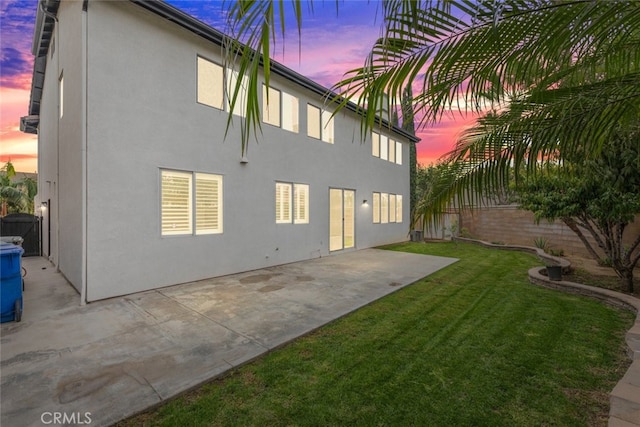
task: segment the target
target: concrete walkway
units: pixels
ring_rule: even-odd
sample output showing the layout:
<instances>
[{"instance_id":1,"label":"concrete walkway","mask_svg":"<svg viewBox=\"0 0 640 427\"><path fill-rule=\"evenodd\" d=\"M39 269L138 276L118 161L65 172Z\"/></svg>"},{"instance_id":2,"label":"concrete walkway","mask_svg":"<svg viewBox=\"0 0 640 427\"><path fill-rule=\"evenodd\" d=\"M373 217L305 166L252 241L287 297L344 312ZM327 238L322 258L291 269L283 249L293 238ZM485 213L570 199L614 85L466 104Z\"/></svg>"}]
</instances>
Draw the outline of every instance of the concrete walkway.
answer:
<instances>
[{"instance_id":1,"label":"concrete walkway","mask_svg":"<svg viewBox=\"0 0 640 427\"><path fill-rule=\"evenodd\" d=\"M0 424L4 426L35 426L54 423L56 419L72 424L108 425L148 408L211 379L346 314L453 263L454 259L372 249L368 249L318 259L139 293L80 306L79 297L47 260L40 258L23 258L28 273L25 280L23 321L2 324L0 341L2 406Z\"/></svg>"}]
</instances>

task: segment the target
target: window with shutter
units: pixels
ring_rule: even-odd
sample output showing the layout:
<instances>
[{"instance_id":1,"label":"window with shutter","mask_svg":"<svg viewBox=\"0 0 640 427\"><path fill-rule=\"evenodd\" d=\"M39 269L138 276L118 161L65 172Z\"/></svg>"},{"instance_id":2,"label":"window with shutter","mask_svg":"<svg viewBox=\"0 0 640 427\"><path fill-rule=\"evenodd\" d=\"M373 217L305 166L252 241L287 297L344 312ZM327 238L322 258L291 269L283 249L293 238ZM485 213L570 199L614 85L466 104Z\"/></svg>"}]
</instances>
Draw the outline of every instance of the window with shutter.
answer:
<instances>
[{"instance_id":1,"label":"window with shutter","mask_svg":"<svg viewBox=\"0 0 640 427\"><path fill-rule=\"evenodd\" d=\"M294 184L294 198L295 202L294 209L294 214L295 216L294 223L299 224L309 224L309 186L305 184Z\"/></svg>"},{"instance_id":2,"label":"window with shutter","mask_svg":"<svg viewBox=\"0 0 640 427\"><path fill-rule=\"evenodd\" d=\"M402 144L400 141L396 141L395 158L395 163L399 165L402 165Z\"/></svg>"},{"instance_id":3,"label":"window with shutter","mask_svg":"<svg viewBox=\"0 0 640 427\"><path fill-rule=\"evenodd\" d=\"M402 223L403 219L402 217L403 215L402 203L403 197L402 195L396 195L396 222L398 223Z\"/></svg>"},{"instance_id":4,"label":"window with shutter","mask_svg":"<svg viewBox=\"0 0 640 427\"><path fill-rule=\"evenodd\" d=\"M222 233L222 176L209 174L195 173L195 190L196 234L211 234Z\"/></svg>"},{"instance_id":5,"label":"window with shutter","mask_svg":"<svg viewBox=\"0 0 640 427\"><path fill-rule=\"evenodd\" d=\"M381 193L381 223L385 224L389 222L389 197L388 193Z\"/></svg>"},{"instance_id":6,"label":"window with shutter","mask_svg":"<svg viewBox=\"0 0 640 427\"><path fill-rule=\"evenodd\" d=\"M276 204L275 208L276 212L276 223L292 223L291 208L291 199L292 195L291 193L292 185L288 183L281 183L277 182L276 185Z\"/></svg>"},{"instance_id":7,"label":"window with shutter","mask_svg":"<svg viewBox=\"0 0 640 427\"><path fill-rule=\"evenodd\" d=\"M395 223L396 221L396 195L392 194L389 194L389 222L391 223Z\"/></svg>"},{"instance_id":8,"label":"window with shutter","mask_svg":"<svg viewBox=\"0 0 640 427\"><path fill-rule=\"evenodd\" d=\"M373 195L372 199L373 223L380 223L381 218L380 217L380 193L378 193L374 192Z\"/></svg>"},{"instance_id":9,"label":"window with shutter","mask_svg":"<svg viewBox=\"0 0 640 427\"><path fill-rule=\"evenodd\" d=\"M192 229L191 195L192 187L192 174L188 173L162 170L161 175L161 223L162 235L192 234Z\"/></svg>"}]
</instances>

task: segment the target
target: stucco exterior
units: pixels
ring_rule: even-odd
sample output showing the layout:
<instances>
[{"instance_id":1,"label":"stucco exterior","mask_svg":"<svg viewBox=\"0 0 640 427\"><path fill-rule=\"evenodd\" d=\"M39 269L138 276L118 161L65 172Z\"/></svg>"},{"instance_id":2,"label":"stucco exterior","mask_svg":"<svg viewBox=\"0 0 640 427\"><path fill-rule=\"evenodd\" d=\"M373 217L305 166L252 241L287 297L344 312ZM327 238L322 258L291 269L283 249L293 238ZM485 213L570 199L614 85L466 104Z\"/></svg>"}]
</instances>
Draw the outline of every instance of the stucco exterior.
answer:
<instances>
[{"instance_id":1,"label":"stucco exterior","mask_svg":"<svg viewBox=\"0 0 640 427\"><path fill-rule=\"evenodd\" d=\"M359 130L359 116L346 108L334 117L335 143L329 144L306 135L306 104L324 105L322 96L282 75L272 74L271 86L299 98L300 133L294 133L263 123L263 132L250 144L247 155L248 163L241 163L240 132L237 125L224 137L228 113L196 102L197 56L222 63L220 46L132 2L62 1L58 7L54 55L48 59L40 111L39 140L40 201L51 199L47 217L53 231L44 238L51 239L50 258L79 291L86 302L197 280L333 254L329 249L329 192L331 188L355 190L355 250L408 239L409 223L409 144L414 142L407 135L391 130L382 131L402 143L402 165L372 157L371 137L361 144ZM222 234L163 236L161 232L161 169L223 175L223 230ZM309 185L309 224L275 223L275 182L303 183ZM402 195L402 223L373 224L371 208L373 191ZM59 76L64 75L64 115L59 118Z\"/></svg>"}]
</instances>

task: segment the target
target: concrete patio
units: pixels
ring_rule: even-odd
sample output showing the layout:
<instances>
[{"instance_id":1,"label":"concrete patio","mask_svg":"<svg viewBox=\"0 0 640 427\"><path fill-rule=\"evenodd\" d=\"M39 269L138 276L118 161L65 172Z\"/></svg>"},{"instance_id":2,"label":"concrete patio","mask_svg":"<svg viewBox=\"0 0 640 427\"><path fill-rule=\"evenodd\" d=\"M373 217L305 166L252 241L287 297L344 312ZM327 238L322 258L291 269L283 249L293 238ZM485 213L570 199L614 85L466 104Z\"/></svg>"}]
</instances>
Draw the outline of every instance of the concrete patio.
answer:
<instances>
[{"instance_id":1,"label":"concrete patio","mask_svg":"<svg viewBox=\"0 0 640 427\"><path fill-rule=\"evenodd\" d=\"M27 426L51 424L55 416L73 418L74 424L108 425L146 409L217 376L453 263L455 259L370 249L159 289L81 306L75 291L45 258L24 258L23 265L29 274L25 277L24 310L22 321L2 324L0 341L2 406L0 424L4 426Z\"/></svg>"}]
</instances>

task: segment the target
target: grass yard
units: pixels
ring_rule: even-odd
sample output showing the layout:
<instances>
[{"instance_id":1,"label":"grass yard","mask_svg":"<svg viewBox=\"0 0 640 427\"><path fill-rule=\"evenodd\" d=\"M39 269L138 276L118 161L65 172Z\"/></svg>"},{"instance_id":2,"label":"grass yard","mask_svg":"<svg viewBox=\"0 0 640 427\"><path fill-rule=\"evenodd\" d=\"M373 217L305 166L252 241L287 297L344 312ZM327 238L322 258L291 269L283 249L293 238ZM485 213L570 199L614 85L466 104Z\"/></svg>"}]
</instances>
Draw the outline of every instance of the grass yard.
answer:
<instances>
[{"instance_id":1,"label":"grass yard","mask_svg":"<svg viewBox=\"0 0 640 427\"><path fill-rule=\"evenodd\" d=\"M125 421L119 425L209 426L248 425L306 425L473 426L606 425L608 416L608 394L630 364L625 353L624 335L634 319L630 312L617 310L595 301L533 286L527 281L527 269L540 263L535 257L524 253L494 250L464 243L403 243L386 249L461 258L459 262L228 374L153 411Z\"/></svg>"}]
</instances>

